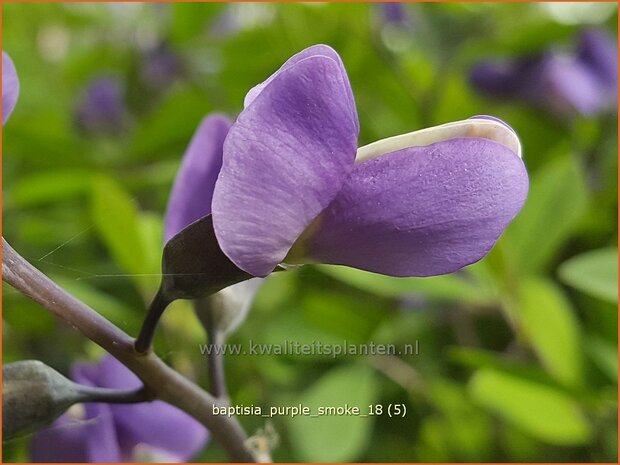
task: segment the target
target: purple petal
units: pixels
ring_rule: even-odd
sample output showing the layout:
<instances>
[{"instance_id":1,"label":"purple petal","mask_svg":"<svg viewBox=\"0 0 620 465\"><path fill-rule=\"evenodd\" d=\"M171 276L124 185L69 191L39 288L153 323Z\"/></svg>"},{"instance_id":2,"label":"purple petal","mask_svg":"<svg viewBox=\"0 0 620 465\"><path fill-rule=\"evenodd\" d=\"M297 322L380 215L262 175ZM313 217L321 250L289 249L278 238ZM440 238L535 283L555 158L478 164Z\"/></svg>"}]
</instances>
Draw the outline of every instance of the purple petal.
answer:
<instances>
[{"instance_id":1,"label":"purple petal","mask_svg":"<svg viewBox=\"0 0 620 465\"><path fill-rule=\"evenodd\" d=\"M111 406L107 404L85 404L87 423L86 429L90 432L87 436L87 453L90 458L89 462L108 462L119 461L115 457L119 456L118 432L115 428L114 416Z\"/></svg>"},{"instance_id":2,"label":"purple petal","mask_svg":"<svg viewBox=\"0 0 620 465\"><path fill-rule=\"evenodd\" d=\"M3 51L2 54L2 124L4 125L15 107L19 94L20 87L17 73L13 61L7 53Z\"/></svg>"},{"instance_id":3,"label":"purple petal","mask_svg":"<svg viewBox=\"0 0 620 465\"><path fill-rule=\"evenodd\" d=\"M87 133L101 133L110 132L112 133L120 131L124 128L127 121L127 110L122 82L120 79L114 76L102 76L94 79L89 82L81 99L78 103L75 113L75 120L78 128Z\"/></svg>"},{"instance_id":4,"label":"purple petal","mask_svg":"<svg viewBox=\"0 0 620 465\"><path fill-rule=\"evenodd\" d=\"M555 58L551 52L544 52L513 59L489 60L479 62L473 66L470 75L470 82L477 90L491 97L502 99L523 99L533 103L540 103L546 96L542 78L548 63Z\"/></svg>"},{"instance_id":5,"label":"purple petal","mask_svg":"<svg viewBox=\"0 0 620 465\"><path fill-rule=\"evenodd\" d=\"M222 250L238 267L251 274L263 277L270 273L284 258L294 242L316 217L335 197L353 167L358 135L356 111L351 98L350 86L340 62L328 57L315 55L301 60L281 70L264 86L234 123L225 142L223 164L215 189L213 201L213 224Z\"/></svg>"},{"instance_id":6,"label":"purple petal","mask_svg":"<svg viewBox=\"0 0 620 465\"><path fill-rule=\"evenodd\" d=\"M110 407L104 404L75 405L70 411L59 418L49 427L35 434L30 446L30 458L32 462L105 462L114 463L122 460ZM72 412L81 410L85 417L81 418L75 417Z\"/></svg>"},{"instance_id":7,"label":"purple petal","mask_svg":"<svg viewBox=\"0 0 620 465\"><path fill-rule=\"evenodd\" d=\"M384 23L399 26L406 26L410 24L410 18L406 3L402 2L383 2L375 4Z\"/></svg>"},{"instance_id":8,"label":"purple petal","mask_svg":"<svg viewBox=\"0 0 620 465\"><path fill-rule=\"evenodd\" d=\"M37 434L33 442L32 457L34 461L60 462L106 462L135 461L136 455L148 448L169 460L183 462L188 460L204 447L208 438L208 432L202 425L184 412L162 401L128 405L85 404L85 418L76 418L69 413L64 415L49 428ZM71 374L75 381L92 386L121 389L131 389L141 387L139 378L112 356L106 356L97 364L75 364Z\"/></svg>"},{"instance_id":9,"label":"purple petal","mask_svg":"<svg viewBox=\"0 0 620 465\"><path fill-rule=\"evenodd\" d=\"M207 430L198 422L182 411L162 401L128 405L111 405L110 408L114 417L119 443L124 457L132 457L135 447L140 444L147 444L163 451L180 462L188 460L204 447L208 437ZM97 385L101 387L123 389L137 388L142 384L137 376L114 358L106 355L97 366L98 371Z\"/></svg>"},{"instance_id":10,"label":"purple petal","mask_svg":"<svg viewBox=\"0 0 620 465\"><path fill-rule=\"evenodd\" d=\"M50 426L36 434L31 445L31 461L36 462L117 462L121 460L121 454L117 439L116 430L111 410L109 405L96 403L98 404L83 404L74 406ZM101 374L101 365L111 357L106 357L98 365L83 363L74 364L71 371L71 377L75 382L89 386L100 386L99 381ZM74 412L80 412L77 417Z\"/></svg>"},{"instance_id":11,"label":"purple petal","mask_svg":"<svg viewBox=\"0 0 620 465\"><path fill-rule=\"evenodd\" d=\"M153 89L162 90L173 84L175 80L183 75L183 64L180 57L165 41L144 52L141 64L141 73L143 81Z\"/></svg>"},{"instance_id":12,"label":"purple petal","mask_svg":"<svg viewBox=\"0 0 620 465\"><path fill-rule=\"evenodd\" d=\"M584 115L591 115L598 112L608 105L606 89L602 87L595 74L586 66L577 60L568 58L558 57L548 64L544 76L547 103L551 109L561 114L567 114L576 111Z\"/></svg>"},{"instance_id":13,"label":"purple petal","mask_svg":"<svg viewBox=\"0 0 620 465\"><path fill-rule=\"evenodd\" d=\"M496 98L504 98L506 99L513 98L520 92L520 82L516 75L513 63L506 61L484 61L474 65L470 74L470 82L474 88L483 93Z\"/></svg>"},{"instance_id":14,"label":"purple petal","mask_svg":"<svg viewBox=\"0 0 620 465\"><path fill-rule=\"evenodd\" d=\"M457 138L423 147L414 147L398 151L358 164L338 196L316 223L317 228L306 244L306 254L318 262L344 265L395 276L427 276L450 273L479 260L491 249L495 242L523 205L528 189L528 178L522 160L505 146L489 140L477 138Z\"/></svg>"},{"instance_id":15,"label":"purple petal","mask_svg":"<svg viewBox=\"0 0 620 465\"><path fill-rule=\"evenodd\" d=\"M95 386L106 388L121 389L136 389L142 386L142 383L138 377L115 358L110 355L106 355L96 364L85 365L81 367L81 373L85 375L94 382ZM75 377L76 374L75 369L72 374L73 379L77 381Z\"/></svg>"},{"instance_id":16,"label":"purple petal","mask_svg":"<svg viewBox=\"0 0 620 465\"><path fill-rule=\"evenodd\" d=\"M273 74L266 80L249 90L244 100L244 107L247 108L269 83L270 83L285 70L291 67L301 61L308 58L321 56L329 58L337 62L340 69L342 80L345 84L345 90L348 101L348 107L351 112L351 116L354 120L357 132L359 132L359 123L357 115L355 102L352 90L348 82L348 77L342 60L336 51L332 48L323 44L317 44L303 50L290 58Z\"/></svg>"},{"instance_id":17,"label":"purple petal","mask_svg":"<svg viewBox=\"0 0 620 465\"><path fill-rule=\"evenodd\" d=\"M590 67L593 72L597 74L602 83L613 90L617 89L618 77L618 52L617 41L611 38L605 31L598 29L588 29L581 34L578 50L578 58L585 64Z\"/></svg>"},{"instance_id":18,"label":"purple petal","mask_svg":"<svg viewBox=\"0 0 620 465\"><path fill-rule=\"evenodd\" d=\"M124 456L129 457L133 456L137 445L146 444L162 451L180 462L184 462L195 456L206 444L208 437L207 430L198 422L182 411L162 401L154 401L149 403L130 405L111 405L114 417L121 449Z\"/></svg>"},{"instance_id":19,"label":"purple petal","mask_svg":"<svg viewBox=\"0 0 620 465\"><path fill-rule=\"evenodd\" d=\"M222 165L222 153L224 141L232 123L227 117L219 115L211 115L204 119L195 133L186 152L176 177L168 205L165 218L165 242L193 222L211 213L211 206L215 184Z\"/></svg>"}]
</instances>

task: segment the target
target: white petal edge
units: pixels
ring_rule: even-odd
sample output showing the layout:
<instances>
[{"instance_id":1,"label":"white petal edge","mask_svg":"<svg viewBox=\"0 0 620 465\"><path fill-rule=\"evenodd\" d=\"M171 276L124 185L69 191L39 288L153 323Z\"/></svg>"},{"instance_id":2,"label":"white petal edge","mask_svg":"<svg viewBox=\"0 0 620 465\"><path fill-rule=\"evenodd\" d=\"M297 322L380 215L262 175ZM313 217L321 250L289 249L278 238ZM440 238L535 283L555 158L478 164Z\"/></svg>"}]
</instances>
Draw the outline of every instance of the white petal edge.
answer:
<instances>
[{"instance_id":1,"label":"white petal edge","mask_svg":"<svg viewBox=\"0 0 620 465\"><path fill-rule=\"evenodd\" d=\"M522 150L520 141L515 132L506 125L494 120L479 118L472 118L463 121L453 122L383 139L361 147L357 151L355 163L360 163L392 152L411 147L427 146L431 144L456 138L481 138L494 141L507 147L521 158Z\"/></svg>"}]
</instances>

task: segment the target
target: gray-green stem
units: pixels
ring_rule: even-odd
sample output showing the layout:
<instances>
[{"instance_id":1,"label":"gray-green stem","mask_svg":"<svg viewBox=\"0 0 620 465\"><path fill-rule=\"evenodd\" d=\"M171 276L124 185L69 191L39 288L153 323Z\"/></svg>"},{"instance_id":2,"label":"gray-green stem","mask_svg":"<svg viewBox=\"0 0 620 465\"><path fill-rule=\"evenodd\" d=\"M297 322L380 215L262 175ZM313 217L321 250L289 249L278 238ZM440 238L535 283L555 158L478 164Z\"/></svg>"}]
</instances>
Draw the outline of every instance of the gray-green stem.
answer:
<instances>
[{"instance_id":1,"label":"gray-green stem","mask_svg":"<svg viewBox=\"0 0 620 465\"><path fill-rule=\"evenodd\" d=\"M227 451L231 460L237 462L255 462L254 458L245 446L247 436L235 417L213 415L213 406L220 406L219 401L192 382L168 366L152 352L142 355L135 352L133 339L94 310L65 291L16 252L3 238L2 243L2 276L3 280L45 308L103 348L125 365L140 378L151 395L175 406L189 414L208 428L212 435Z\"/></svg>"},{"instance_id":2,"label":"gray-green stem","mask_svg":"<svg viewBox=\"0 0 620 465\"><path fill-rule=\"evenodd\" d=\"M210 387L210 392L222 402L229 402L225 378L224 363L224 358L221 350L226 338L216 325L211 300L208 296L194 301L195 312L202 324L205 330L209 347L207 358Z\"/></svg>"}]
</instances>

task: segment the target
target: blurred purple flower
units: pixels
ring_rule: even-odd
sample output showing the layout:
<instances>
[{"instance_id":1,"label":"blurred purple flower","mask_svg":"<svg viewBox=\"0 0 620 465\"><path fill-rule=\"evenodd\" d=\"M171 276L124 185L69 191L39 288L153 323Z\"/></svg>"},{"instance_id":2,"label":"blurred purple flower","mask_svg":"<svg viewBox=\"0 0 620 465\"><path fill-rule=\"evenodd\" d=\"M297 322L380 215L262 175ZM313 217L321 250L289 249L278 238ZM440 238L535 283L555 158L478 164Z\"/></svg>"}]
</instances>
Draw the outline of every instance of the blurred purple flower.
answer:
<instances>
[{"instance_id":1,"label":"blurred purple flower","mask_svg":"<svg viewBox=\"0 0 620 465\"><path fill-rule=\"evenodd\" d=\"M618 53L617 42L610 37L606 32L598 29L588 29L582 33L578 47L577 55L580 61L589 67L593 74L595 74L602 84L617 92L618 78Z\"/></svg>"},{"instance_id":2,"label":"blurred purple flower","mask_svg":"<svg viewBox=\"0 0 620 465\"><path fill-rule=\"evenodd\" d=\"M411 20L408 9L408 5L404 2L383 2L375 4L378 11L378 13L383 24L387 24L399 27L405 27L410 25L410 20Z\"/></svg>"},{"instance_id":3,"label":"blurred purple flower","mask_svg":"<svg viewBox=\"0 0 620 465\"><path fill-rule=\"evenodd\" d=\"M562 54L549 50L539 54L520 58L478 62L472 69L470 79L473 86L482 93L494 98L506 100L522 100L536 106L542 107L558 115L572 115L576 113L589 116L614 108L617 100L618 59L616 43L603 31L593 29L582 32L576 53Z\"/></svg>"},{"instance_id":4,"label":"blurred purple flower","mask_svg":"<svg viewBox=\"0 0 620 465\"><path fill-rule=\"evenodd\" d=\"M3 51L2 54L2 124L4 125L15 107L19 94L20 86L16 70L12 60L8 54Z\"/></svg>"},{"instance_id":5,"label":"blurred purple flower","mask_svg":"<svg viewBox=\"0 0 620 465\"><path fill-rule=\"evenodd\" d=\"M162 43L144 52L142 59L141 75L143 81L151 88L157 90L162 90L168 87L183 74L183 64L179 56L166 43Z\"/></svg>"},{"instance_id":6,"label":"blurred purple flower","mask_svg":"<svg viewBox=\"0 0 620 465\"><path fill-rule=\"evenodd\" d=\"M265 277L280 263L320 262L345 265L396 276L422 276L452 272L483 257L521 208L529 186L516 133L499 121L479 117L387 139L357 150L359 125L352 91L340 56L328 46L317 44L292 57L276 73L247 93L244 110L233 124L218 116L205 120L191 144L176 180L166 219L167 239L187 223L212 212L214 229L222 250L238 267L255 276Z\"/></svg>"},{"instance_id":7,"label":"blurred purple flower","mask_svg":"<svg viewBox=\"0 0 620 465\"><path fill-rule=\"evenodd\" d=\"M79 404L74 406L49 427L37 433L31 442L31 461L38 462L185 462L190 459L204 447L208 438L207 430L195 420L175 407L161 401L129 405L113 404ZM72 370L72 379L81 384L100 387L129 389L141 387L141 380L111 356L107 355L98 364L75 364Z\"/></svg>"},{"instance_id":8,"label":"blurred purple flower","mask_svg":"<svg viewBox=\"0 0 620 465\"><path fill-rule=\"evenodd\" d=\"M125 127L127 121L128 111L126 105L123 87L120 79L112 76L105 76L93 79L86 87L84 94L77 106L75 113L75 121L79 129L87 133L112 133L120 131Z\"/></svg>"}]
</instances>

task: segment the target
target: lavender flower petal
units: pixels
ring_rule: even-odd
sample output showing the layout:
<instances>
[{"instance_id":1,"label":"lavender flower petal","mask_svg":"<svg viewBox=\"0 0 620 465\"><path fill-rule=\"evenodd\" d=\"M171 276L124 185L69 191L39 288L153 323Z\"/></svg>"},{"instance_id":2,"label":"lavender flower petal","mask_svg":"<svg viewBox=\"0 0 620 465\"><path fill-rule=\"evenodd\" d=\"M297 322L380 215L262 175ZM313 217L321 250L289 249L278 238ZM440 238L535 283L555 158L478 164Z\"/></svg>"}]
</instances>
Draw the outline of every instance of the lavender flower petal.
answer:
<instances>
[{"instance_id":1,"label":"lavender flower petal","mask_svg":"<svg viewBox=\"0 0 620 465\"><path fill-rule=\"evenodd\" d=\"M120 446L124 455L133 456L135 445L146 444L165 453L177 462L186 462L196 455L205 445L208 438L208 434L204 427L191 417L174 407L161 401L155 401L148 404L124 405L115 405L111 407L113 412L118 433Z\"/></svg>"},{"instance_id":2,"label":"lavender flower petal","mask_svg":"<svg viewBox=\"0 0 620 465\"><path fill-rule=\"evenodd\" d=\"M229 132L224 145L223 165L215 189L212 208L214 228L222 250L238 267L251 274L263 277L269 274L284 258L294 242L316 217L335 197L352 169L356 151L358 130L356 113L348 80L340 62L322 55L304 58L276 73L241 113Z\"/></svg>"},{"instance_id":3,"label":"lavender flower petal","mask_svg":"<svg viewBox=\"0 0 620 465\"><path fill-rule=\"evenodd\" d=\"M13 61L7 53L3 51L2 54L2 124L4 125L15 107L19 94L20 86L17 74Z\"/></svg>"},{"instance_id":4,"label":"lavender flower petal","mask_svg":"<svg viewBox=\"0 0 620 465\"><path fill-rule=\"evenodd\" d=\"M576 111L583 115L594 115L602 109L607 106L607 90L601 86L595 74L586 66L574 59L566 57L557 57L549 61L543 76L546 103L556 114L571 114Z\"/></svg>"},{"instance_id":5,"label":"lavender flower petal","mask_svg":"<svg viewBox=\"0 0 620 465\"><path fill-rule=\"evenodd\" d=\"M208 436L206 429L194 419L180 410L162 401L155 401L148 403L125 405L110 405L116 427L122 454L126 457L132 457L136 446L140 444L145 444L161 450L179 462L184 462L190 459L205 446ZM97 385L101 387L123 389L138 388L141 384L140 380L127 368L111 356L106 356L98 365Z\"/></svg>"},{"instance_id":6,"label":"lavender flower petal","mask_svg":"<svg viewBox=\"0 0 620 465\"><path fill-rule=\"evenodd\" d=\"M481 259L489 250L523 205L528 191L528 178L522 160L506 146L489 140L477 138L457 138L423 147L413 147L386 154L357 165L340 193L316 223L316 229L305 244L307 256L318 262L344 265L395 276L429 276L452 272Z\"/></svg>"},{"instance_id":7,"label":"lavender flower petal","mask_svg":"<svg viewBox=\"0 0 620 465\"><path fill-rule=\"evenodd\" d=\"M32 462L104 462L113 463L123 461L118 443L116 431L110 407L105 404L88 404L86 405L76 405L53 423L50 427L40 431L34 436L30 446L30 458Z\"/></svg>"},{"instance_id":8,"label":"lavender flower petal","mask_svg":"<svg viewBox=\"0 0 620 465\"><path fill-rule=\"evenodd\" d=\"M408 10L408 6L406 2L382 2L375 5L382 20L386 24L402 27L408 26L411 19Z\"/></svg>"},{"instance_id":9,"label":"lavender flower petal","mask_svg":"<svg viewBox=\"0 0 620 465\"><path fill-rule=\"evenodd\" d=\"M124 405L94 403L75 406L48 428L37 433L32 443L31 455L32 461L51 462L135 462L138 455L149 449L167 461L185 462L194 456L205 444L208 437L206 429L189 415L162 401L156 401L147 403ZM132 372L111 356L106 356L98 364L77 364L72 367L72 379L84 385L121 389L137 389L143 384Z\"/></svg>"},{"instance_id":10,"label":"lavender flower petal","mask_svg":"<svg viewBox=\"0 0 620 465\"><path fill-rule=\"evenodd\" d=\"M87 86L84 94L77 106L75 113L76 124L79 129L87 133L96 133L117 132L122 130L126 124L127 114L127 110L121 81L118 78L110 76L94 78Z\"/></svg>"},{"instance_id":11,"label":"lavender flower petal","mask_svg":"<svg viewBox=\"0 0 620 465\"><path fill-rule=\"evenodd\" d=\"M514 59L478 62L472 69L470 75L470 82L477 90L494 98L507 99L520 99L538 107L542 107L560 116L572 116L576 114L591 116L614 107L617 97L618 61L616 44L603 30L589 29L582 34L576 51L562 55L550 49L534 55Z\"/></svg>"},{"instance_id":12,"label":"lavender flower petal","mask_svg":"<svg viewBox=\"0 0 620 465\"><path fill-rule=\"evenodd\" d=\"M617 92L618 74L618 52L617 41L612 39L606 32L600 29L589 29L584 31L580 37L577 55L582 63L588 66L599 78L604 85Z\"/></svg>"},{"instance_id":13,"label":"lavender flower petal","mask_svg":"<svg viewBox=\"0 0 620 465\"><path fill-rule=\"evenodd\" d=\"M118 389L136 389L141 387L142 383L139 378L112 356L106 354L97 364L90 364L82 363L73 365L71 373L72 379L81 384L85 384L100 387Z\"/></svg>"},{"instance_id":14,"label":"lavender flower petal","mask_svg":"<svg viewBox=\"0 0 620 465\"><path fill-rule=\"evenodd\" d=\"M175 180L165 216L165 242L191 223L211 213L211 206L215 184L222 165L222 149L224 141L232 123L227 117L220 115L211 115L204 119L197 130L185 154Z\"/></svg>"},{"instance_id":15,"label":"lavender flower petal","mask_svg":"<svg viewBox=\"0 0 620 465\"><path fill-rule=\"evenodd\" d=\"M278 71L271 75L268 79L249 90L244 100L244 107L248 107L252 102L262 91L265 87L284 71L299 62L308 58L321 56L333 59L339 66L342 79L345 84L345 90L348 101L348 107L351 112L351 116L354 121L356 129L359 133L359 123L356 110L355 102L352 90L348 82L348 78L344 64L336 51L332 48L323 44L318 44L307 48L296 54L289 59L282 65Z\"/></svg>"},{"instance_id":16,"label":"lavender flower petal","mask_svg":"<svg viewBox=\"0 0 620 465\"><path fill-rule=\"evenodd\" d=\"M179 55L165 42L164 42L144 52L141 61L141 73L142 79L150 88L158 90L164 90L174 83L174 81L183 75L183 64Z\"/></svg>"},{"instance_id":17,"label":"lavender flower petal","mask_svg":"<svg viewBox=\"0 0 620 465\"><path fill-rule=\"evenodd\" d=\"M496 98L502 98L506 99L515 97L520 86L515 77L515 73L513 64L507 61L483 61L474 65L470 73L470 82L474 88L486 94Z\"/></svg>"}]
</instances>

